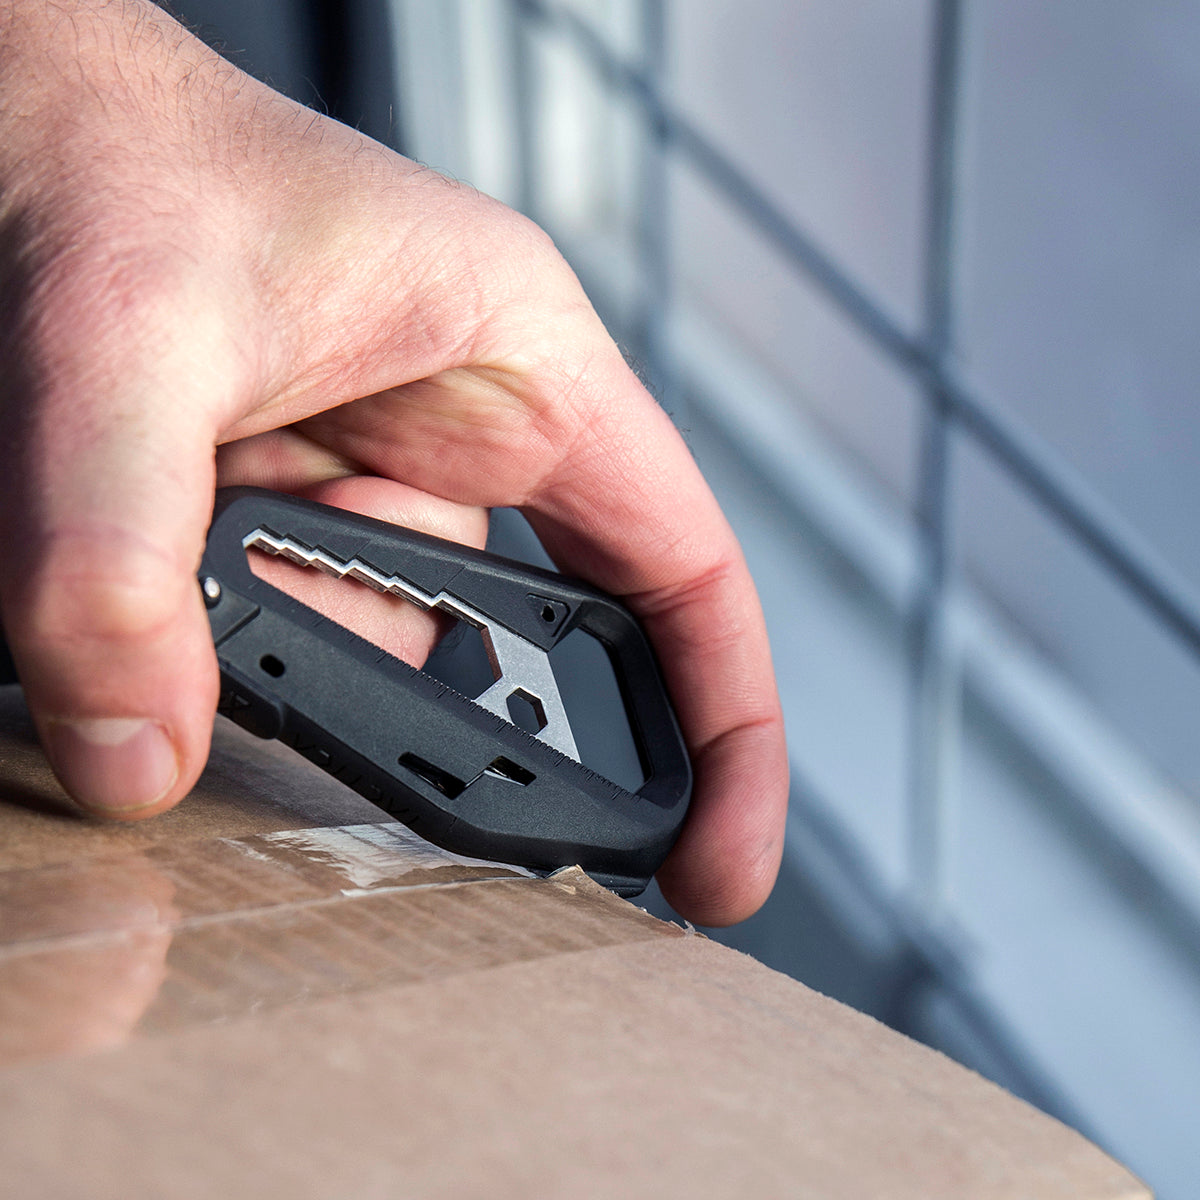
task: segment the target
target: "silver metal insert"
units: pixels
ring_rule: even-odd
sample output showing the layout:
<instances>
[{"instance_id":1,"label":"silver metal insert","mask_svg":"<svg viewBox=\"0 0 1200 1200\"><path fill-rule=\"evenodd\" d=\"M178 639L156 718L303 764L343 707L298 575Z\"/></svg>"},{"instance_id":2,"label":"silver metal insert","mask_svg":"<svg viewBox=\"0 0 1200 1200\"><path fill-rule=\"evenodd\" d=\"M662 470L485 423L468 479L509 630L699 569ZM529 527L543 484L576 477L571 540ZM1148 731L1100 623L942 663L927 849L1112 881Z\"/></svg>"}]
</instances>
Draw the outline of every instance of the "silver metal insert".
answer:
<instances>
[{"instance_id":1,"label":"silver metal insert","mask_svg":"<svg viewBox=\"0 0 1200 1200\"><path fill-rule=\"evenodd\" d=\"M289 538L281 537L260 528L243 537L243 547L282 557L296 564L317 569L334 577L354 579L377 591L400 596L424 610L436 609L479 629L495 681L473 701L511 724L508 701L515 693L535 702L544 724L536 737L578 762L579 755L547 653L527 639L497 623L455 597L443 593L429 594L399 575L386 575L355 557L345 562L321 549L310 549Z\"/></svg>"}]
</instances>

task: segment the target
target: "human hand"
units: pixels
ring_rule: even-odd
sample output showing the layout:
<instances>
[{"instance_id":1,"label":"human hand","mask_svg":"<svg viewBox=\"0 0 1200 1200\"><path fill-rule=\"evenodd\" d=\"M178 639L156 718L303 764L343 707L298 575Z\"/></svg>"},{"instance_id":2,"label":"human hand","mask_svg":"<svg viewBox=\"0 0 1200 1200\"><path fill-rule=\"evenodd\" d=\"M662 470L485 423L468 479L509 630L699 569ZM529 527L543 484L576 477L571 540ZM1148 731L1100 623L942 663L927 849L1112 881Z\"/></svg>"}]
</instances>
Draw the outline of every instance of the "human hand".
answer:
<instances>
[{"instance_id":1,"label":"human hand","mask_svg":"<svg viewBox=\"0 0 1200 1200\"><path fill-rule=\"evenodd\" d=\"M86 809L112 816L149 816L175 804L196 780L206 758L218 683L213 649L195 577L217 483L251 483L307 495L479 544L488 506L520 507L559 567L621 597L640 617L657 649L693 758L697 785L684 833L658 877L669 900L691 920L718 925L749 916L769 894L781 853L787 774L782 724L760 609L738 545L676 431L630 371L546 235L511 211L283 98L222 61L148 1L0 0L0 312L0 449L7 482L0 512L0 611L41 739L63 784ZM390 648L409 658L433 633L419 614Z\"/></svg>"}]
</instances>

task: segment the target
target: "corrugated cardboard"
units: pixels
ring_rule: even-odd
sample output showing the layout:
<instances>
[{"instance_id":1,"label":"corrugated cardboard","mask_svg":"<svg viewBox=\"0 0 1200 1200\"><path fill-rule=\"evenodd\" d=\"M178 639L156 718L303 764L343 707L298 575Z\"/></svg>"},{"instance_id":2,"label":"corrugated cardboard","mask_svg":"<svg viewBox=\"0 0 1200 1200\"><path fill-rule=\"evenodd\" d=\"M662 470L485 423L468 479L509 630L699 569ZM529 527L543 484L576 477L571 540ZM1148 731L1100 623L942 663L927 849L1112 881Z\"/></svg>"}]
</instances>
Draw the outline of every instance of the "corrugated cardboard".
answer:
<instances>
[{"instance_id":1,"label":"corrugated cardboard","mask_svg":"<svg viewBox=\"0 0 1200 1200\"><path fill-rule=\"evenodd\" d=\"M300 760L221 725L208 774L180 810L142 825L103 824L74 815L47 771L15 691L0 698L0 1190L15 1197L777 1196L1117 1199L1149 1194L1128 1172L1069 1130L938 1055L734 952L644 914L572 870L548 879L447 854L426 844Z\"/></svg>"}]
</instances>

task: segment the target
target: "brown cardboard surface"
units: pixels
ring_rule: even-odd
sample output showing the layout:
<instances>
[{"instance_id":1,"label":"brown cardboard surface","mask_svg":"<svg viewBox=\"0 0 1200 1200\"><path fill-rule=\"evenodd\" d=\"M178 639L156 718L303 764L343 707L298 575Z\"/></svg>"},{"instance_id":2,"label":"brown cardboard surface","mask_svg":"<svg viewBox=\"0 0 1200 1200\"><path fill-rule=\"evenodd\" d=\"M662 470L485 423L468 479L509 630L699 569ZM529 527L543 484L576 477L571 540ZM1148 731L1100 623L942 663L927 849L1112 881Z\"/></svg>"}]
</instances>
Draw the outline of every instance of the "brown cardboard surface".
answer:
<instances>
[{"instance_id":1,"label":"brown cardboard surface","mask_svg":"<svg viewBox=\"0 0 1200 1200\"><path fill-rule=\"evenodd\" d=\"M72 862L81 854L93 854L104 848L136 848L188 838L240 835L306 827L390 821L386 814L281 746L257 740L226 721L218 721L214 731L214 751L208 767L188 802L151 821L102 823L80 819L48 770L17 687L0 687L0 773L5 801L0 867L27 867L53 862Z\"/></svg>"},{"instance_id":2,"label":"brown cardboard surface","mask_svg":"<svg viewBox=\"0 0 1200 1200\"><path fill-rule=\"evenodd\" d=\"M571 870L545 880L433 849L299 762L223 731L208 775L181 815L140 826L108 826L69 815L27 734L18 702L5 695L0 713L0 1168L6 1195L47 1197L706 1196L1138 1198L1149 1194L1130 1174L1078 1136L944 1058L740 955L652 918Z\"/></svg>"}]
</instances>

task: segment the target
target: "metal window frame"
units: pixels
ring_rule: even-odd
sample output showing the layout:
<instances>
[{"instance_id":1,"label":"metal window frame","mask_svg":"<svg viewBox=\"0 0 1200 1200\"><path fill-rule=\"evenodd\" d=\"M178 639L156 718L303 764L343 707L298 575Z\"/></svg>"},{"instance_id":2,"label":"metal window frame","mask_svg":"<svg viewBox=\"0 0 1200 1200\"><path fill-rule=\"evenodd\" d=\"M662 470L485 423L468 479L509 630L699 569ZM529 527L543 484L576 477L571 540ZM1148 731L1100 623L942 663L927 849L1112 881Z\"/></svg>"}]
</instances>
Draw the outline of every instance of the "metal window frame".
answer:
<instances>
[{"instance_id":1,"label":"metal window frame","mask_svg":"<svg viewBox=\"0 0 1200 1200\"><path fill-rule=\"evenodd\" d=\"M547 33L566 40L614 95L637 108L645 132L634 237L640 266L631 349L669 408L695 381L672 360L668 161L673 156L706 182L741 219L915 385L922 402L912 559L903 586L885 588L907 612L911 654L909 739L911 772L907 787L910 896L889 896L867 862L828 815L834 810L800 777L788 833L813 865L820 860L856 885L911 950L910 990L916 994L934 977L1009 1071L1008 1085L1088 1133L1085 1120L1058 1088L1031 1066L1012 1030L970 985L969 974L942 926L949 792L964 668L954 627L963 621L953 570L951 469L958 446L968 441L1000 468L1017 489L1070 535L1189 653L1200 659L1200 604L1192 590L1159 554L1050 447L967 381L955 357L955 204L965 0L934 0L922 323L913 334L671 102L658 83L666 55L666 0L630 0L640 11L642 37L637 62L621 58L601 29L555 0L504 0L508 61L515 73L513 110L503 115L517 146L516 178L504 197L539 219L532 36ZM1132 817L1113 802L1087 811L1105 838L1113 870L1136 873L1162 927L1189 944L1200 944L1200 911L1193 886L1180 884L1179 866L1131 836ZM736 451L769 458L769 436Z\"/></svg>"},{"instance_id":2,"label":"metal window frame","mask_svg":"<svg viewBox=\"0 0 1200 1200\"><path fill-rule=\"evenodd\" d=\"M861 334L916 384L924 402L924 424L917 476L917 520L924 566L913 616L915 655L913 690L916 738L913 808L914 862L924 874L937 875L936 831L940 826L936 763L942 758L936 714L942 707L934 681L943 675L941 636L949 556L950 466L956 436L968 438L1003 470L1020 491L1056 521L1194 655L1200 659L1200 602L1178 573L1052 449L964 380L953 355L954 294L953 267L959 84L964 6L961 0L938 0L935 9L925 274L924 330L915 336L775 204L741 169L669 102L655 81L656 66L624 63L596 30L575 14L545 0L512 0L514 10L524 19L568 37L610 87L638 104L661 155L674 154L687 162L796 272L819 290ZM664 189L647 189L647 201L660 210L646 223L664 231L667 223ZM665 276L655 288L664 308L670 293L664 265L655 260L655 273ZM661 28L663 0L642 0Z\"/></svg>"}]
</instances>

